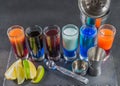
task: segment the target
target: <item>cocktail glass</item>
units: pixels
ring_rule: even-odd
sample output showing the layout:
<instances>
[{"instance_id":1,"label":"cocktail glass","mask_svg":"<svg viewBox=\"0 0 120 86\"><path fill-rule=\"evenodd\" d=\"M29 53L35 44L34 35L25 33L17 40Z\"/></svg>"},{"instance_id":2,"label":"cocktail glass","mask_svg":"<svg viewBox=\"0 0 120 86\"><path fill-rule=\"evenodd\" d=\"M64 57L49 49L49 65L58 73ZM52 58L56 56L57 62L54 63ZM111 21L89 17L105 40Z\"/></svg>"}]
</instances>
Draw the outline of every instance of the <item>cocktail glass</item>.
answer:
<instances>
[{"instance_id":1,"label":"cocktail glass","mask_svg":"<svg viewBox=\"0 0 120 86\"><path fill-rule=\"evenodd\" d=\"M42 28L40 26L36 25L35 26L31 26L27 28L25 32L26 34L27 42L29 46L30 53L32 57L33 60L38 61L42 61L44 58L44 52L43 43L43 39Z\"/></svg>"},{"instance_id":2,"label":"cocktail glass","mask_svg":"<svg viewBox=\"0 0 120 86\"><path fill-rule=\"evenodd\" d=\"M104 49L106 53L107 56L106 57L104 60L104 61L107 60L108 56L109 58L111 48L113 43L116 32L116 28L112 25L108 24L105 24L101 26L98 31L98 46Z\"/></svg>"},{"instance_id":3,"label":"cocktail glass","mask_svg":"<svg viewBox=\"0 0 120 86\"><path fill-rule=\"evenodd\" d=\"M48 56L47 56L49 60L59 61L57 60L59 60L61 55L60 54L60 28L56 25L50 25L52 26L48 26L44 28L44 34L45 40L46 48L48 52Z\"/></svg>"},{"instance_id":4,"label":"cocktail glass","mask_svg":"<svg viewBox=\"0 0 120 86\"><path fill-rule=\"evenodd\" d=\"M23 27L18 25L13 25L15 26L10 26L12 27L8 28L7 33L8 36L12 46L15 53L16 58L19 58L24 59L28 57L28 50L26 46L25 36Z\"/></svg>"},{"instance_id":5,"label":"cocktail glass","mask_svg":"<svg viewBox=\"0 0 120 86\"><path fill-rule=\"evenodd\" d=\"M78 28L76 25L70 24L65 25L62 29L62 41L63 49L64 57L67 61L71 61L75 59L77 55L78 41L78 37L79 33Z\"/></svg>"}]
</instances>

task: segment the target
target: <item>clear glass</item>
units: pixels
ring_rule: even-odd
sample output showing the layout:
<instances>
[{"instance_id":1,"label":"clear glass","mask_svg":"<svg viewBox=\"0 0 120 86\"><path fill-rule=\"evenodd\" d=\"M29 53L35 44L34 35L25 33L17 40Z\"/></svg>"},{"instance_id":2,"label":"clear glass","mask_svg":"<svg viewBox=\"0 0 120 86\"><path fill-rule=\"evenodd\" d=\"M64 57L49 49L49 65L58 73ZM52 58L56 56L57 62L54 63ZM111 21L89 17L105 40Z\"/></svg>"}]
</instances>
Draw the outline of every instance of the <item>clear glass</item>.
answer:
<instances>
[{"instance_id":1,"label":"clear glass","mask_svg":"<svg viewBox=\"0 0 120 86\"><path fill-rule=\"evenodd\" d=\"M83 25L80 29L80 57L83 61L83 59L87 61L88 61L88 56L87 55L88 49L96 45L97 31L97 30L94 25Z\"/></svg>"},{"instance_id":2,"label":"clear glass","mask_svg":"<svg viewBox=\"0 0 120 86\"><path fill-rule=\"evenodd\" d=\"M26 46L25 36L23 27L18 25L13 25L15 26L10 26L12 27L8 28L7 33L8 36L12 46L15 53L16 58L19 58L24 59L28 57L28 50Z\"/></svg>"},{"instance_id":3,"label":"clear glass","mask_svg":"<svg viewBox=\"0 0 120 86\"><path fill-rule=\"evenodd\" d=\"M65 25L62 29L62 38L63 52L64 57L67 61L71 61L75 59L77 55L78 41L78 37L79 33L78 28L76 25L70 24Z\"/></svg>"},{"instance_id":4,"label":"clear glass","mask_svg":"<svg viewBox=\"0 0 120 86\"><path fill-rule=\"evenodd\" d=\"M47 56L49 60L59 61L57 60L59 60L61 55L60 54L60 30L59 26L55 25L50 25L52 26L48 26L44 28L44 32L45 40L46 47L48 52L48 56Z\"/></svg>"},{"instance_id":5,"label":"clear glass","mask_svg":"<svg viewBox=\"0 0 120 86\"><path fill-rule=\"evenodd\" d=\"M43 39L42 28L40 26L36 25L34 26L28 27L25 32L26 34L27 41L29 48L29 50L33 60L40 61L44 59L44 52L43 43Z\"/></svg>"},{"instance_id":6,"label":"clear glass","mask_svg":"<svg viewBox=\"0 0 120 86\"><path fill-rule=\"evenodd\" d=\"M106 51L107 56L106 56L105 60L109 57L111 48L113 43L116 32L116 28L112 25L108 24L105 24L101 26L98 31L98 46L102 48Z\"/></svg>"}]
</instances>

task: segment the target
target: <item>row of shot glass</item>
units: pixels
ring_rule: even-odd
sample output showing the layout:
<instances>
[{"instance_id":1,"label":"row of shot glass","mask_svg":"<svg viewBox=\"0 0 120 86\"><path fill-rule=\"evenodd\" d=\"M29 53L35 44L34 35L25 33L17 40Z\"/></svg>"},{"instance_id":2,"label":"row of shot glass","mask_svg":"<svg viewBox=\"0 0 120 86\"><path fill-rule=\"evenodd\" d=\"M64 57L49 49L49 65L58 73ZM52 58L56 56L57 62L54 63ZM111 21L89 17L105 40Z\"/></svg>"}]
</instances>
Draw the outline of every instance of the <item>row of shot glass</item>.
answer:
<instances>
[{"instance_id":1,"label":"row of shot glass","mask_svg":"<svg viewBox=\"0 0 120 86\"><path fill-rule=\"evenodd\" d=\"M41 61L43 60L45 56L44 55L46 49L48 51L47 52L47 58L51 60L57 61L59 60L61 56L60 51L60 43L62 43L63 54L66 61L72 61L77 58L77 54L78 44L79 43L78 41L79 39L81 44L81 39L82 35L83 34L79 34L79 30L80 32L81 33L81 29L80 27L80 31L77 26L73 24L68 24L64 26L61 31L59 26L55 25L48 26L44 28L44 30L39 26L37 25L29 27L24 30L25 29L21 26L17 25L11 26L12 27L8 28L7 33L10 41L12 45L13 49L15 53L16 58L22 58L20 59L28 58L28 54L29 52L32 58L33 59L37 61ZM98 29L97 34L95 38L96 44L97 45L105 50L108 58L110 50L111 49L116 31L115 27L109 24L104 24ZM81 55L81 53L83 53L87 55L87 52L90 47L89 47L85 52L83 48L81 51L81 47L84 48L85 48L86 45L84 44L88 44L91 42L85 41L84 42L82 46L80 43L80 50L79 55L80 53L80 58L87 61L88 59L88 58ZM62 42L59 41L61 41L60 34L62 31ZM47 48L45 49L44 49L44 43L46 47ZM96 45L91 46L92 47ZM28 48L27 46L28 44Z\"/></svg>"}]
</instances>

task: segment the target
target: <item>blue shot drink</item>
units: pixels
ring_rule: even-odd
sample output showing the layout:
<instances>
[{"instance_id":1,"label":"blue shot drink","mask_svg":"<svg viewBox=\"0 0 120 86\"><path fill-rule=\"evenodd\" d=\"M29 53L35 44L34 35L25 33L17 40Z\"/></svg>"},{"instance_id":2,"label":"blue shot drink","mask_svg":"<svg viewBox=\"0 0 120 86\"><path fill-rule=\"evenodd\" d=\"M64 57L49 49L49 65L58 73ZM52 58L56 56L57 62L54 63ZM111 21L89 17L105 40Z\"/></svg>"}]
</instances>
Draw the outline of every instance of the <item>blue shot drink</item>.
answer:
<instances>
[{"instance_id":1,"label":"blue shot drink","mask_svg":"<svg viewBox=\"0 0 120 86\"><path fill-rule=\"evenodd\" d=\"M63 53L65 60L69 61L73 61L76 57L77 55L78 41L78 36L79 34L78 27L72 24L69 24L65 25L62 29L62 41L63 49Z\"/></svg>"},{"instance_id":2,"label":"blue shot drink","mask_svg":"<svg viewBox=\"0 0 120 86\"><path fill-rule=\"evenodd\" d=\"M87 53L89 48L90 48L96 45L96 40L97 30L95 26L94 25L94 19L90 18L88 18L86 22L86 25L83 25L80 29L80 57L82 60L86 60L87 62L88 58Z\"/></svg>"},{"instance_id":3,"label":"blue shot drink","mask_svg":"<svg viewBox=\"0 0 120 86\"><path fill-rule=\"evenodd\" d=\"M43 37L42 28L40 26L36 25L34 26L28 27L26 30L26 35L27 41L29 48L30 53L33 60L38 61L42 61L44 58L44 54L43 41Z\"/></svg>"}]
</instances>

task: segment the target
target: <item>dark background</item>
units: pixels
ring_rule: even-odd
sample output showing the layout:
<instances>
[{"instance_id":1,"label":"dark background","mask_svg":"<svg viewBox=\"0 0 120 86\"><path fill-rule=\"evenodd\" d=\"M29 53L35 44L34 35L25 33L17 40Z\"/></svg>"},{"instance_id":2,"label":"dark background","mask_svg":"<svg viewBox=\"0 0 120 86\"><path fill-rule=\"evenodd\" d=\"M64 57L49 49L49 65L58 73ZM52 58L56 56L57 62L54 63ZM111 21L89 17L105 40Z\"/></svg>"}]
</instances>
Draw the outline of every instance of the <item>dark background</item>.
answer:
<instances>
[{"instance_id":1,"label":"dark background","mask_svg":"<svg viewBox=\"0 0 120 86\"><path fill-rule=\"evenodd\" d=\"M4 76L4 71L5 73L8 58L11 45L10 44L6 33L8 28L13 25L17 25L16 24L23 26L25 28L31 25L35 25L35 24L39 25L43 28L48 25L55 24L60 25L58 26L62 27L67 24L70 23L77 25L79 28L81 25L80 17L77 0L0 0L0 85L2 85ZM120 19L120 0L112 0L111 3L111 12L106 22L107 23L109 23L115 26L117 30L117 35L116 33L114 44L112 48L112 54L114 58L115 67L117 75L118 81L119 83L120 81L120 74L119 76L120 70L120 66L119 68L120 62L120 56L119 58L120 52L120 28ZM120 83L117 85L120 86Z\"/></svg>"}]
</instances>

